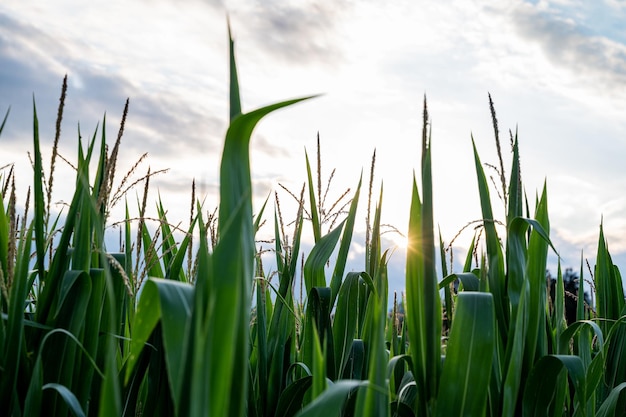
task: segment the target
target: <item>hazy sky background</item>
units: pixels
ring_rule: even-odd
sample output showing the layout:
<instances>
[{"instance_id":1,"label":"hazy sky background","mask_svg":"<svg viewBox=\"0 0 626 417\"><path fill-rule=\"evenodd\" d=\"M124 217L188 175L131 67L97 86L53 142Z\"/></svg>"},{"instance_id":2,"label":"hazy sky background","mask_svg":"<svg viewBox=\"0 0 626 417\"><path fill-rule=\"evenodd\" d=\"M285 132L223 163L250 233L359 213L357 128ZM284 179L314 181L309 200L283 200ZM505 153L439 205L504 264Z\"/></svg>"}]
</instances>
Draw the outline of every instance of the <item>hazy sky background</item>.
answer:
<instances>
[{"instance_id":1,"label":"hazy sky background","mask_svg":"<svg viewBox=\"0 0 626 417\"><path fill-rule=\"evenodd\" d=\"M383 221L406 230L413 169L419 169L422 101L425 93L433 123L432 139L436 221L448 243L464 225L481 217L471 143L472 133L483 163L498 164L487 96L489 91L496 104L507 176L510 168L509 129L519 132L523 181L531 203L547 179L552 238L563 259L563 266L578 269L582 250L593 266L601 218L615 263L626 268L626 48L626 3L619 1L392 1L165 1L40 1L4 0L0 6L0 114L12 109L1 140L0 166L14 162L18 170L18 194L24 197L32 176L26 152L32 149L32 96L36 101L45 153L52 141L62 78L68 73L69 83L61 142L61 154L75 161L78 122L84 137L90 137L106 111L108 136L113 142L126 97L131 101L117 172L121 177L144 152L150 152L139 171L169 168L169 173L156 177L148 202L156 201L158 189L173 221L187 222L192 178L207 197L207 208L215 207L219 159L228 116L227 97L228 58L226 16L228 12L236 45L244 112L280 100L319 93L323 96L271 115L259 125L252 143L253 178L257 205L275 188L287 206L290 200L277 183L298 191L306 178L304 149L314 159L317 132L321 138L324 179L336 168L329 200L356 186L362 169L367 180L372 153L376 149L376 190L384 180ZM55 196L69 201L74 177L58 163ZM469 228L456 243L465 246L473 235ZM393 279L391 291L403 287L402 276ZM493 207L503 206L492 189ZM365 214L361 211L358 228L363 229ZM396 256L395 268L401 268L402 256Z\"/></svg>"}]
</instances>

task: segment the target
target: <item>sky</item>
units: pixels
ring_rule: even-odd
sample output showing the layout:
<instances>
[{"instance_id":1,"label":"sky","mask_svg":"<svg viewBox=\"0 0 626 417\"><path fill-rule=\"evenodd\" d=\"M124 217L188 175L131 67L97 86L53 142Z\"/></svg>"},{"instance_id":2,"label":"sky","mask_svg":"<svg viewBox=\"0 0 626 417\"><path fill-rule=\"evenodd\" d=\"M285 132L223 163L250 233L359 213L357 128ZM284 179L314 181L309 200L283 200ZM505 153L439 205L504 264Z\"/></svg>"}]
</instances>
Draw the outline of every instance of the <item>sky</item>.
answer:
<instances>
[{"instance_id":1,"label":"sky","mask_svg":"<svg viewBox=\"0 0 626 417\"><path fill-rule=\"evenodd\" d=\"M506 174L510 172L509 130L519 135L523 185L531 203L547 183L552 241L561 255L563 267L579 268L581 253L593 266L601 221L614 261L623 271L626 266L626 146L626 3L617 0L579 1L469 0L379 2L366 0L276 1L272 0L94 1L63 0L52 2L5 0L0 5L0 114L11 111L1 138L0 166L16 164L18 195L24 196L32 175L27 153L32 147L33 95L45 154L50 148L63 76L68 74L68 87L59 152L69 160L76 160L78 128L86 139L104 126L111 142L115 139L126 98L131 99L118 167L120 178L147 152L134 174L136 179L150 170L169 169L153 178L149 203L161 196L171 222L188 222L191 187L194 178L207 208L217 206L219 160L228 118L228 16L234 37L244 112L281 100L317 94L321 96L273 114L259 124L251 144L255 208L275 189L287 213L295 204L279 184L297 193L306 179L305 150L315 164L316 140L320 137L324 183L335 170L327 200L331 203L349 187L353 193L361 174L368 181L372 154L376 150L375 191L383 187L383 222L406 231L413 171L419 170L423 99L426 95L431 119L435 222L447 244L463 229L454 244L462 250L473 236L473 228L463 226L481 218L472 148L473 137L483 163L499 164L487 98L492 95L497 113ZM69 201L73 183L71 169L58 163L54 195L60 201ZM366 215L361 208L351 257L354 262L364 262L358 238L363 236ZM401 247L392 262L391 292L403 288ZM503 217L502 205L494 188L490 191L497 216ZM402 244L398 234L386 234L388 244ZM129 192L131 206L141 190ZM487 174L498 175L491 168L485 167Z\"/></svg>"}]
</instances>

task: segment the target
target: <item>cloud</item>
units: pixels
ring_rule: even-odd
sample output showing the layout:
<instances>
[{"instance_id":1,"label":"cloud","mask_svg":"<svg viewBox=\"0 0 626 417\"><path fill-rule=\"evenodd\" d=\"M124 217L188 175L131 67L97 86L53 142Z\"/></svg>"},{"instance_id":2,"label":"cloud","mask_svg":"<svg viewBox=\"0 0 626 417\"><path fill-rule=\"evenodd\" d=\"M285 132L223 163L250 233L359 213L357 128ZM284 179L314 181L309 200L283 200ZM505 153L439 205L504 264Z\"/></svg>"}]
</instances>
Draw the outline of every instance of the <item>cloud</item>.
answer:
<instances>
[{"instance_id":1,"label":"cloud","mask_svg":"<svg viewBox=\"0 0 626 417\"><path fill-rule=\"evenodd\" d=\"M200 154L217 153L221 151L222 142L221 135L225 129L226 123L225 119L220 118L211 113L206 114L199 111L184 99L175 94L159 93L158 96L138 92L136 99L131 99L131 108L129 112L130 125L136 125L134 136L130 141L129 145L138 151L150 149L151 155L168 156L175 154L182 155L192 153L196 156Z\"/></svg>"},{"instance_id":2,"label":"cloud","mask_svg":"<svg viewBox=\"0 0 626 417\"><path fill-rule=\"evenodd\" d=\"M80 123L83 136L91 137L97 125L102 126L103 115L107 112L107 136L111 144L115 139L125 100L130 97L130 108L123 141L125 151L141 155L147 148L153 156L168 156L174 154L219 152L221 148L221 136L225 128L225 120L193 104L193 100L187 100L181 91L153 91L139 87L121 74L86 60L81 46L74 41L55 39L44 31L4 14L0 14L0 111L3 116L7 108L11 107L11 113L2 139L4 143L18 144L32 137L32 98L35 94L41 137L46 139L53 137L62 76L68 74L68 90L65 105L62 140L67 136L75 138L75 123Z\"/></svg>"},{"instance_id":3,"label":"cloud","mask_svg":"<svg viewBox=\"0 0 626 417\"><path fill-rule=\"evenodd\" d=\"M245 23L241 29L237 24L235 33L242 29L250 34L254 34L254 41L257 47L277 58L293 64L304 65L313 61L333 65L336 61L341 60L342 53L339 44L336 40L339 20L351 9L347 1L316 1L288 2L276 0L261 1L257 0L251 5L247 2L236 3L230 6L236 21Z\"/></svg>"},{"instance_id":4,"label":"cloud","mask_svg":"<svg viewBox=\"0 0 626 417\"><path fill-rule=\"evenodd\" d=\"M251 146L256 150L266 155L274 158L281 157L288 158L292 156L290 152L283 146L278 145L269 140L266 136L261 134L257 134L252 140Z\"/></svg>"},{"instance_id":5,"label":"cloud","mask_svg":"<svg viewBox=\"0 0 626 417\"><path fill-rule=\"evenodd\" d=\"M599 34L594 33L592 29L576 20L576 14L569 16L555 10L537 8L529 5L525 5L512 12L511 17L516 29L523 38L538 43L542 50L553 65L568 69L577 76L577 80L586 80L593 83L594 88L600 91L611 91L614 87L623 86L626 82L626 45Z\"/></svg>"}]
</instances>

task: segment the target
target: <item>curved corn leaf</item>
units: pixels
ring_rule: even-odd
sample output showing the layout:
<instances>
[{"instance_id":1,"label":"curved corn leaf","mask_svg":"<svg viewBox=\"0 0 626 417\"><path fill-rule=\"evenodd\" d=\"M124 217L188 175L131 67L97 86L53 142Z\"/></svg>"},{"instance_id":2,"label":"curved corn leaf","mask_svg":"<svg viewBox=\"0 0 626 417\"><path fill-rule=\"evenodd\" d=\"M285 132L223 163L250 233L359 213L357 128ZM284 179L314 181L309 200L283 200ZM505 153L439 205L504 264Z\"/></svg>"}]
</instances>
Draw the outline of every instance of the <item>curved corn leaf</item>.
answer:
<instances>
[{"instance_id":1,"label":"curved corn leaf","mask_svg":"<svg viewBox=\"0 0 626 417\"><path fill-rule=\"evenodd\" d=\"M181 392L184 382L184 364L186 360L187 344L193 297L193 286L176 281L152 278L146 282L142 291L133 326L133 337L131 342L130 353L126 367L125 381L128 383L133 370L148 339L159 321L161 321L164 352L167 369L167 375L172 390L171 394L177 410L180 405Z\"/></svg>"},{"instance_id":2,"label":"curved corn leaf","mask_svg":"<svg viewBox=\"0 0 626 417\"><path fill-rule=\"evenodd\" d=\"M547 416L551 407L555 409L562 409L563 405L563 398L558 404L556 394L557 386L562 380L559 376L564 369L563 364L558 359L553 356L544 356L537 362L529 375L523 397L522 410L523 417L538 416Z\"/></svg>"},{"instance_id":3,"label":"curved corn leaf","mask_svg":"<svg viewBox=\"0 0 626 417\"><path fill-rule=\"evenodd\" d=\"M606 345L604 381L609 388L614 388L619 384L626 381L626 361L623 359L626 358L626 314L612 324L606 341Z\"/></svg>"},{"instance_id":4,"label":"curved corn leaf","mask_svg":"<svg viewBox=\"0 0 626 417\"><path fill-rule=\"evenodd\" d=\"M278 417L292 417L301 409L305 393L308 391L312 384L312 376L305 376L305 377L298 379L288 386L285 389L281 394L278 403L275 416Z\"/></svg>"},{"instance_id":5,"label":"curved corn leaf","mask_svg":"<svg viewBox=\"0 0 626 417\"><path fill-rule=\"evenodd\" d=\"M602 404L596 413L596 417L605 417L623 415L618 413L624 413L622 408L622 412L617 408L618 403L623 396L626 389L626 382L623 382L611 390L610 394Z\"/></svg>"},{"instance_id":6,"label":"curved corn leaf","mask_svg":"<svg viewBox=\"0 0 626 417\"><path fill-rule=\"evenodd\" d=\"M75 335L64 329L58 328L50 331L46 333L41 342L29 384L24 407L24 416L36 416L40 415L42 402L42 392L44 388L43 381L43 375L42 354L47 341L52 336L56 334L62 334L70 339L85 355L92 369L97 373L100 378L104 378L104 375L97 365L95 361L86 348Z\"/></svg>"},{"instance_id":7,"label":"curved corn leaf","mask_svg":"<svg viewBox=\"0 0 626 417\"><path fill-rule=\"evenodd\" d=\"M339 415L348 397L352 392L365 384L363 381L349 380L341 380L329 386L319 397L305 407L296 417L326 417Z\"/></svg>"},{"instance_id":8,"label":"curved corn leaf","mask_svg":"<svg viewBox=\"0 0 626 417\"><path fill-rule=\"evenodd\" d=\"M191 241L192 237L193 230L197 221L197 215L193 220L190 225L187 233L180 244L179 248L175 255L167 265L166 270L166 279L177 279L184 282L185 280L185 275L182 266L186 255L187 249ZM191 280L190 276L187 280Z\"/></svg>"},{"instance_id":9,"label":"curved corn leaf","mask_svg":"<svg viewBox=\"0 0 626 417\"><path fill-rule=\"evenodd\" d=\"M403 373L397 376L396 371L400 369L404 370L405 366L406 367L411 370L412 366L411 355L401 354L391 358L387 365L387 379L391 379L395 373L396 379L395 384L398 392L402 386L402 380L408 372L401 372Z\"/></svg>"},{"instance_id":10,"label":"curved corn leaf","mask_svg":"<svg viewBox=\"0 0 626 417\"><path fill-rule=\"evenodd\" d=\"M364 369L366 362L365 343L360 339L354 339L348 357L348 358L342 377L345 379L351 379L360 380L364 378Z\"/></svg>"},{"instance_id":11,"label":"curved corn leaf","mask_svg":"<svg viewBox=\"0 0 626 417\"><path fill-rule=\"evenodd\" d=\"M579 357L571 355L547 355L540 358L536 363L529 375L524 392L523 403L523 416L540 416L547 415L547 410L554 410L554 415L562 415L564 397L558 391L564 392L566 381L561 378L562 372L566 370L575 392L575 406L582 410L586 410L585 374L582 362Z\"/></svg>"},{"instance_id":12,"label":"curved corn leaf","mask_svg":"<svg viewBox=\"0 0 626 417\"><path fill-rule=\"evenodd\" d=\"M325 269L326 265L336 246L346 221L344 219L336 228L326 235L317 240L305 262L304 269L304 277L306 292L309 293L313 287L326 287Z\"/></svg>"},{"instance_id":13,"label":"curved corn leaf","mask_svg":"<svg viewBox=\"0 0 626 417\"><path fill-rule=\"evenodd\" d=\"M201 294L195 303L197 318L193 363L202 363L201 367L194 367L191 385L191 414L229 415L236 416L243 415L247 393L247 371L249 324L247 316L250 309L250 299L255 257L254 230L251 197L252 189L250 175L249 144L253 129L264 116L278 109L300 102L303 98L287 101L264 107L246 114L240 114L232 119L226 135L220 171L220 201L218 229L220 237L212 257L212 277L208 283L200 282L204 279L199 274L197 285ZM218 333L219 338L211 336Z\"/></svg>"},{"instance_id":14,"label":"curved corn leaf","mask_svg":"<svg viewBox=\"0 0 626 417\"><path fill-rule=\"evenodd\" d=\"M571 339L577 336L583 329L587 329L593 331L599 350L602 350L604 346L604 337L601 329L599 325L593 321L589 320L576 321L578 322L573 323L569 326L561 333L560 338L560 343L564 345L568 345Z\"/></svg>"},{"instance_id":15,"label":"curved corn leaf","mask_svg":"<svg viewBox=\"0 0 626 417\"><path fill-rule=\"evenodd\" d=\"M84 417L85 415L82 409L80 404L74 394L65 386L60 384L54 383L46 383L42 388L42 390L51 389L55 391L60 395L74 415L77 417Z\"/></svg>"},{"instance_id":16,"label":"curved corn leaf","mask_svg":"<svg viewBox=\"0 0 626 417\"><path fill-rule=\"evenodd\" d=\"M478 278L474 273L470 272L465 272L463 273L456 273L450 274L440 281L438 285L439 289L443 289L453 282L459 280L462 286L463 291L479 291L479 286L480 282Z\"/></svg>"}]
</instances>

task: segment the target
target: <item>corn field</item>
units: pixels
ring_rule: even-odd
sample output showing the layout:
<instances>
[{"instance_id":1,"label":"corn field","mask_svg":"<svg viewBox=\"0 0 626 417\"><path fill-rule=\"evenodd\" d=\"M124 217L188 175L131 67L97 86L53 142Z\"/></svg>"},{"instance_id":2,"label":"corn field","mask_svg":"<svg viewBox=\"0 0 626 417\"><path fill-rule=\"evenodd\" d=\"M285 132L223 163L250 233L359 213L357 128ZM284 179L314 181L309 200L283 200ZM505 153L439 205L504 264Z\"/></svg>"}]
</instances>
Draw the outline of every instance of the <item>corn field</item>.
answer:
<instances>
[{"instance_id":1,"label":"corn field","mask_svg":"<svg viewBox=\"0 0 626 417\"><path fill-rule=\"evenodd\" d=\"M595 265L587 271L581 261L579 277L593 283L595 305L586 305L582 283L577 294L565 294L560 266L553 300L546 289L546 267L549 251L558 252L551 244L547 189L530 199L523 193L517 137L512 138L513 159L509 178L500 177L506 209L505 219L494 219L489 183L473 139L475 168L482 213L481 225L467 252L462 273L449 273L441 236L434 236L430 117L424 100L421 162L413 183L407 231L406 294L388 306L388 249L381 246L382 193L373 204L362 271L345 271L363 182L359 180L344 213L329 231L322 230L321 195L306 157L306 185L299 197L295 222L285 225L277 204L253 214L249 146L254 126L270 113L311 98L289 100L242 114L233 42L230 38L230 121L224 142L220 171L219 211L204 216L206 208L192 195L192 214L187 229L177 235L158 200L158 228L152 231L143 220L147 201L138 202L139 222L135 221L126 202L121 251L111 252L104 243L111 205L127 197L117 192L116 163L128 107L127 103L117 139L110 148L104 131L78 143L74 196L61 217L50 210L55 151L49 168L44 169L35 102L33 106L32 188L23 212L18 213L13 171L0 170L0 308L0 416L234 416L267 417L394 416L626 416L626 307L620 272L612 262L601 227ZM274 280L265 274L255 236L263 219L273 220ZM569 295L577 300L576 322L565 321L565 298ZM304 255L301 246L304 229L311 227L315 245ZM301 278L304 300L293 294ZM60 123L66 88L64 83L59 110ZM150 173L141 180L149 187Z\"/></svg>"}]
</instances>

